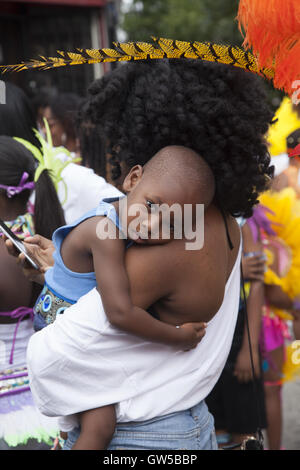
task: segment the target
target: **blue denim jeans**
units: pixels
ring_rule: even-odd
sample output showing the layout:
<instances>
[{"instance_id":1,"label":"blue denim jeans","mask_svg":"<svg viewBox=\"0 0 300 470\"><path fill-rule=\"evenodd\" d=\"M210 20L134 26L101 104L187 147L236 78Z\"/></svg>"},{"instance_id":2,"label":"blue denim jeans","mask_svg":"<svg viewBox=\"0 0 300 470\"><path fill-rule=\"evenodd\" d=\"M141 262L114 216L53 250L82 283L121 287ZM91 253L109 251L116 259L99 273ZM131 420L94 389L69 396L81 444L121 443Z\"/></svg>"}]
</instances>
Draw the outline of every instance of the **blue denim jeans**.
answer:
<instances>
[{"instance_id":1,"label":"blue denim jeans","mask_svg":"<svg viewBox=\"0 0 300 470\"><path fill-rule=\"evenodd\" d=\"M214 427L214 420L203 400L201 403L188 410L174 413L142 422L128 423L123 423L117 424L113 438L107 450L214 450L218 450ZM70 450L75 443L81 430L77 428L68 433L68 438L64 446L63 450Z\"/></svg>"}]
</instances>

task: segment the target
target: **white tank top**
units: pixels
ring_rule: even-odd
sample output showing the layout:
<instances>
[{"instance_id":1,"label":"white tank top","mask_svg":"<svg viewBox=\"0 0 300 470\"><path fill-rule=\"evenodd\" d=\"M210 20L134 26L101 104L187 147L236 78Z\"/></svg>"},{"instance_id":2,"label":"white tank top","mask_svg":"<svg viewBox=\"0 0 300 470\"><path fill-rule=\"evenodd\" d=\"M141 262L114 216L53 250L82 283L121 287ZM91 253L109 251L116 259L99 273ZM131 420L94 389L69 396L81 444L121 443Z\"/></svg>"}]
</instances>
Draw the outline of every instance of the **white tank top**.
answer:
<instances>
[{"instance_id":1,"label":"white tank top","mask_svg":"<svg viewBox=\"0 0 300 470\"><path fill-rule=\"evenodd\" d=\"M229 278L226 284L224 298L220 309L208 324L206 334L196 349L186 352L178 352L168 357L161 355L161 362L151 367L148 353L138 360L143 364L145 374L139 377L143 382L143 392L131 400L124 401L118 404L117 409L118 421L125 422L145 420L175 412L188 409L196 405L206 398L218 380L224 367L231 348L239 308L240 296L240 269L242 242L240 241L239 253Z\"/></svg>"},{"instance_id":2,"label":"white tank top","mask_svg":"<svg viewBox=\"0 0 300 470\"><path fill-rule=\"evenodd\" d=\"M28 348L27 359L32 391L36 404L43 413L49 416L64 416L110 404L116 403L117 422L142 421L189 408L196 405L206 397L212 389L220 376L230 350L239 308L241 243L236 261L226 285L224 298L221 307L212 320L208 323L206 335L196 348L187 352L179 351L172 347L142 340L112 327L106 317L98 290L94 289L81 298L53 323L31 337Z\"/></svg>"}]
</instances>

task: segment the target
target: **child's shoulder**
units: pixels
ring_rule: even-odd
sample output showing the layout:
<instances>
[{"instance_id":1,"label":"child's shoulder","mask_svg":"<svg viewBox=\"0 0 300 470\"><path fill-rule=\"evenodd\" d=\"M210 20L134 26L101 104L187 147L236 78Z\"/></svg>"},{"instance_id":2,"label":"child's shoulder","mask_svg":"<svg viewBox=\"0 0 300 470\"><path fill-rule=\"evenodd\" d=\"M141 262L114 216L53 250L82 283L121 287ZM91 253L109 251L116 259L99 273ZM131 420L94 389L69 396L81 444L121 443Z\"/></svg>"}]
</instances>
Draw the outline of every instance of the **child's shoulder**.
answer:
<instances>
[{"instance_id":1,"label":"child's shoulder","mask_svg":"<svg viewBox=\"0 0 300 470\"><path fill-rule=\"evenodd\" d=\"M103 244L107 248L109 243L110 246L116 246L124 244L123 238L120 234L119 226L112 220L106 216L102 215L95 215L84 220L73 229L68 236L72 235L72 238L75 242L77 238L79 243L86 245L91 245L96 243L100 248Z\"/></svg>"},{"instance_id":2,"label":"child's shoulder","mask_svg":"<svg viewBox=\"0 0 300 470\"><path fill-rule=\"evenodd\" d=\"M82 237L87 237L85 236L92 237L97 237L97 228L99 223L107 221L107 217L103 215L93 215L84 219L74 226L72 230L73 233L77 233Z\"/></svg>"},{"instance_id":3,"label":"child's shoulder","mask_svg":"<svg viewBox=\"0 0 300 470\"><path fill-rule=\"evenodd\" d=\"M86 248L91 249L97 247L97 251L100 250L103 245L100 241L104 242L105 247L121 245L123 241L120 236L120 225L118 216L115 207L109 202L111 201L101 200L97 207L87 213L73 223L58 230L54 237L54 241L66 239L67 244L71 243L73 247L79 249Z\"/></svg>"}]
</instances>

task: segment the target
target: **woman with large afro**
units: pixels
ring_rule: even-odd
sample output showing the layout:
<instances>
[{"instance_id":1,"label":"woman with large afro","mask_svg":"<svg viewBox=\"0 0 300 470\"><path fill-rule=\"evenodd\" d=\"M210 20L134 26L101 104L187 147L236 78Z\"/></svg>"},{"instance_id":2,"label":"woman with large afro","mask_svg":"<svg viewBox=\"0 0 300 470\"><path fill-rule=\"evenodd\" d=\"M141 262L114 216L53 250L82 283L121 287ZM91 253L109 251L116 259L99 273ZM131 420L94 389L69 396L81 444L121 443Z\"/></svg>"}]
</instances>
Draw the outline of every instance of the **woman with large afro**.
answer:
<instances>
[{"instance_id":1,"label":"woman with large afro","mask_svg":"<svg viewBox=\"0 0 300 470\"><path fill-rule=\"evenodd\" d=\"M250 217L260 193L266 190L273 173L265 137L272 119L272 113L266 103L264 92L258 78L249 73L230 66L197 61L175 60L142 61L122 65L90 85L88 100L81 109L79 122L82 130L96 133L101 142L102 153L96 154L92 151L85 157L87 166L102 168L108 181L120 188L124 178L131 167L137 164L143 165L162 148L174 145L189 147L203 157L214 174L216 190L213 204L218 208L229 228L227 232L230 247L230 229L237 223L232 219L237 216ZM168 432L168 417L159 416L159 426L156 422L139 422L137 429L134 424L125 427L133 432L143 431L143 435L149 430L149 440L145 434L145 442L149 441L153 432L163 428ZM186 373L181 388L177 387L178 401L184 407L190 375ZM134 442L128 446L118 443L118 433L113 444L113 448L136 448ZM183 426L188 412L175 410L177 418ZM219 377L217 372L212 379L207 378L211 390ZM51 335L51 330L46 328L37 334ZM61 378L56 370L54 375L58 383ZM60 317L60 325L64 323L66 315ZM65 398L67 407L70 395L66 393ZM56 355L53 350L44 354ZM39 346L37 336L35 347ZM229 246L224 244L224 251ZM160 445L167 445L164 440ZM156 389L158 401L160 396ZM65 399L61 396L60 403ZM146 443L143 448L148 448Z\"/></svg>"},{"instance_id":2,"label":"woman with large afro","mask_svg":"<svg viewBox=\"0 0 300 470\"><path fill-rule=\"evenodd\" d=\"M83 129L85 123L90 123L86 127L89 131L93 128L100 138L104 150L102 154L106 164L106 173L101 175L120 188L127 171L135 164L144 164L159 150L168 145L181 145L191 148L202 156L212 169L216 180L216 200L224 211L234 216L251 216L253 206L257 201L258 194L265 190L273 172L270 162L265 136L272 121L272 113L268 106L260 79L252 74L233 67L194 60L174 60L141 61L144 63L129 63L119 67L91 85L87 102L81 110L79 121ZM89 166L95 165L92 160L98 155L85 163Z\"/></svg>"}]
</instances>

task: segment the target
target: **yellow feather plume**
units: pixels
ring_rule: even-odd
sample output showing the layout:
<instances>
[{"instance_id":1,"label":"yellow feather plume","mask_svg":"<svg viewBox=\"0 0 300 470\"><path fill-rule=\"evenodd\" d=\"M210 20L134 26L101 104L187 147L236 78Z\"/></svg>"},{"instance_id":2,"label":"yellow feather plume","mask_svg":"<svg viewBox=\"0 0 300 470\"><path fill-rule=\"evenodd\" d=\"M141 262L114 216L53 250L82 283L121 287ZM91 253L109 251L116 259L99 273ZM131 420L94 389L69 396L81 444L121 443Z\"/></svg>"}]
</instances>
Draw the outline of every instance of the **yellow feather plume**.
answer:
<instances>
[{"instance_id":1,"label":"yellow feather plume","mask_svg":"<svg viewBox=\"0 0 300 470\"><path fill-rule=\"evenodd\" d=\"M258 74L268 79L273 79L274 74L272 69L259 69L257 60L255 56L239 47L235 46L228 46L210 43L190 42L161 38L153 38L153 44L144 42L114 43L114 49L110 48L98 49L79 49L75 52L69 52L57 51L60 57L46 57L42 56L38 59L32 59L28 61L13 65L4 65L0 66L2 73L9 71L19 71L31 69L36 69L45 70L58 67L70 65L76 65L90 63L127 61L136 60L153 60L166 58L171 59L175 58L196 59L221 63L236 66Z\"/></svg>"}]
</instances>

